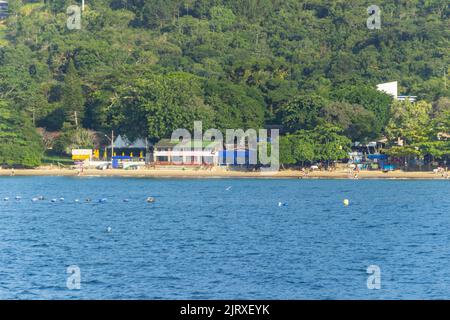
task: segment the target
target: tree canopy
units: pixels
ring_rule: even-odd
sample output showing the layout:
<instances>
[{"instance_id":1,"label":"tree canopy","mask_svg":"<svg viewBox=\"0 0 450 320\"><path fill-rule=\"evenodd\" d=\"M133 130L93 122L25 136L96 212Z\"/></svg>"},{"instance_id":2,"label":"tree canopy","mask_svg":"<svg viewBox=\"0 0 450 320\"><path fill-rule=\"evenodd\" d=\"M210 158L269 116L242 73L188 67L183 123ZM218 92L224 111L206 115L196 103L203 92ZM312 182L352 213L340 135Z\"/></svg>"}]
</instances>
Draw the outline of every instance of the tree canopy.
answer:
<instances>
[{"instance_id":1,"label":"tree canopy","mask_svg":"<svg viewBox=\"0 0 450 320\"><path fill-rule=\"evenodd\" d=\"M153 141L169 136L174 128L192 128L194 120L203 120L204 127L257 129L269 124L282 125L288 134L293 135L302 130L319 132L317 128L337 127L340 135L353 140L366 141L386 134L395 135L396 126L410 125L408 121L391 111L392 98L374 89L377 83L399 80L401 94L417 96L431 104L427 126L437 123L448 133L447 121L438 120L449 106L450 88L447 84L450 39L448 2L443 0L394 2L386 0L377 1L382 13L381 30L369 30L366 25L368 1L288 0L88 0L82 16L82 30L68 30L66 8L82 1L50 0L43 1L10 0L10 17L0 23L0 109L2 128L19 136L28 135L21 141L29 156L6 156L9 143L1 143L0 163L32 165L43 151L32 127L42 127L50 131L64 131L90 129L98 131L114 130L131 137L144 136ZM298 161L306 160L306 156L295 156Z\"/></svg>"}]
</instances>

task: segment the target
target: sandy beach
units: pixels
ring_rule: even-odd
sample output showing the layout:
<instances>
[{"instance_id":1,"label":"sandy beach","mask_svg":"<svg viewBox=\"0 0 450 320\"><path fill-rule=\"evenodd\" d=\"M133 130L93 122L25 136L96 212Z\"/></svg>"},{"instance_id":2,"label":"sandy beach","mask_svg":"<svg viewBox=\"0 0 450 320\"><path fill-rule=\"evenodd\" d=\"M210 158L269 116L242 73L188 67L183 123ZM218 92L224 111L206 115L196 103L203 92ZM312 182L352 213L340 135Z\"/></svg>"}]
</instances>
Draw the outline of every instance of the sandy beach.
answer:
<instances>
[{"instance_id":1,"label":"sandy beach","mask_svg":"<svg viewBox=\"0 0 450 320\"><path fill-rule=\"evenodd\" d=\"M207 170L199 170L189 169L185 170L179 169L167 170L169 169L151 169L129 170L112 169L105 170L89 169L85 169L81 175L78 170L68 169L62 169L46 167L42 167L37 169L16 169L13 171L9 169L4 169L0 170L0 176L82 176L115 177L155 177L162 178L166 177L175 178L280 178L325 179L353 179L353 175L349 175L347 171L314 171L306 175L300 171L290 170L285 170L277 172L254 172L234 171L221 169ZM391 172L371 171L361 171L358 176L358 179L430 179L447 180L442 175L431 172L413 172L395 171Z\"/></svg>"}]
</instances>

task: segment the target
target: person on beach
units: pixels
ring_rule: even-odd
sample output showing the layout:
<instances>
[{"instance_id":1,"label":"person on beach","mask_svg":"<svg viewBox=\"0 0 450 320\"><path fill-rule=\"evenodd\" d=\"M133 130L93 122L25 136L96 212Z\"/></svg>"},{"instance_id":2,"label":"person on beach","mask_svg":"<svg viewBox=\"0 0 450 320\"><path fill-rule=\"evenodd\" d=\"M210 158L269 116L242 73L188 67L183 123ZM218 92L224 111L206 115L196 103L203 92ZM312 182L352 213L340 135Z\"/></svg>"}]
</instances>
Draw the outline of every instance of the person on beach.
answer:
<instances>
[{"instance_id":1,"label":"person on beach","mask_svg":"<svg viewBox=\"0 0 450 320\"><path fill-rule=\"evenodd\" d=\"M358 165L356 165L354 171L355 171L354 174L354 179L358 179L359 174L360 170Z\"/></svg>"},{"instance_id":2,"label":"person on beach","mask_svg":"<svg viewBox=\"0 0 450 320\"><path fill-rule=\"evenodd\" d=\"M81 176L83 174L84 170L84 167L82 162L79 166L78 170L77 171L77 176Z\"/></svg>"}]
</instances>

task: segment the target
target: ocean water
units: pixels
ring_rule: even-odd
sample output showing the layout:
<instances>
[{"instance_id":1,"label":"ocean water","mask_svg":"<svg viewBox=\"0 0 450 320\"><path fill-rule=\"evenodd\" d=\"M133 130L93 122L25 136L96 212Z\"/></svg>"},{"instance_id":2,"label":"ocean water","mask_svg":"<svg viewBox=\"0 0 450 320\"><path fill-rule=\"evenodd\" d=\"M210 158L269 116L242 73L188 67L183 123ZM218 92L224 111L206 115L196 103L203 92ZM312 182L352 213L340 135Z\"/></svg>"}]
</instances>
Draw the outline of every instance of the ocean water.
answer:
<instances>
[{"instance_id":1,"label":"ocean water","mask_svg":"<svg viewBox=\"0 0 450 320\"><path fill-rule=\"evenodd\" d=\"M450 181L369 180L222 179L152 179L68 177L0 177L0 299L407 299L450 299ZM367 285L369 265L379 266L381 288L370 290ZM80 290L69 290L67 268L74 265L80 269ZM47 199L33 202L32 198L41 195ZM152 204L145 201L151 195L157 201ZM351 200L348 207L343 205L344 198ZM65 201L50 202L63 197ZM103 204L97 200L107 198Z\"/></svg>"}]
</instances>

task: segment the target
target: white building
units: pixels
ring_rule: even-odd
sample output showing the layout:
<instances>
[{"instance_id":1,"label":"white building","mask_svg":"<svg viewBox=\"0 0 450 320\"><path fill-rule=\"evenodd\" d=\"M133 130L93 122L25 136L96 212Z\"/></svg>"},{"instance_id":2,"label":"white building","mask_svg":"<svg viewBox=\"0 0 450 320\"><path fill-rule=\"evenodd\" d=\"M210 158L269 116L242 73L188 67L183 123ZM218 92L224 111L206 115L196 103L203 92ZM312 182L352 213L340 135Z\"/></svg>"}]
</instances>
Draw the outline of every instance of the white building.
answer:
<instances>
[{"instance_id":1,"label":"white building","mask_svg":"<svg viewBox=\"0 0 450 320\"><path fill-rule=\"evenodd\" d=\"M408 100L411 102L415 102L417 97L415 96L410 96L398 95L398 83L399 82L395 81L393 82L383 83L377 85L377 90L383 92L392 96L395 100L402 101Z\"/></svg>"},{"instance_id":2,"label":"white building","mask_svg":"<svg viewBox=\"0 0 450 320\"><path fill-rule=\"evenodd\" d=\"M394 82L385 83L379 84L377 86L377 90L383 92L390 95L394 97L394 99L397 99L398 95L398 82L396 81Z\"/></svg>"},{"instance_id":3,"label":"white building","mask_svg":"<svg viewBox=\"0 0 450 320\"><path fill-rule=\"evenodd\" d=\"M212 150L208 150L204 148L212 142L205 143L201 141L193 141L187 145L185 149L177 148L178 143L173 142L169 139L163 139L154 146L154 151L153 155L155 164L164 165L202 165L207 164L215 166L219 164L219 156L220 146L218 146ZM198 144L200 147L198 151L193 147Z\"/></svg>"}]
</instances>

